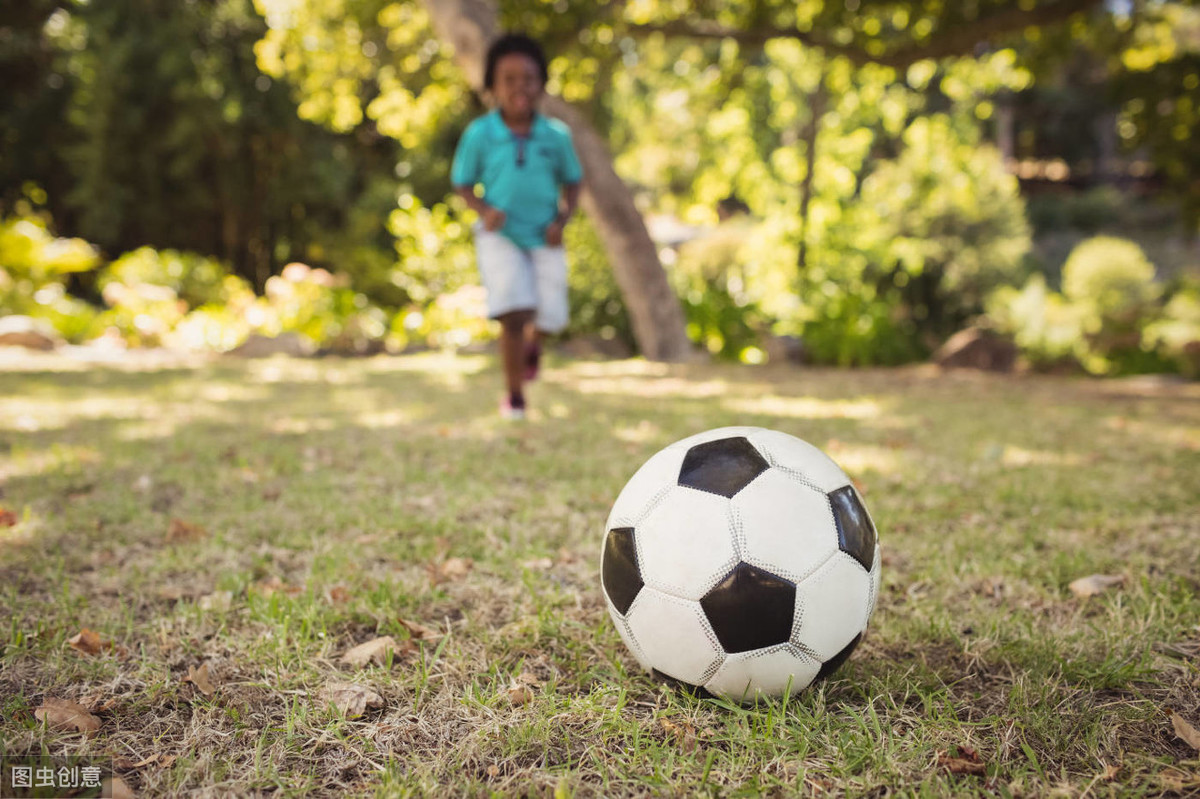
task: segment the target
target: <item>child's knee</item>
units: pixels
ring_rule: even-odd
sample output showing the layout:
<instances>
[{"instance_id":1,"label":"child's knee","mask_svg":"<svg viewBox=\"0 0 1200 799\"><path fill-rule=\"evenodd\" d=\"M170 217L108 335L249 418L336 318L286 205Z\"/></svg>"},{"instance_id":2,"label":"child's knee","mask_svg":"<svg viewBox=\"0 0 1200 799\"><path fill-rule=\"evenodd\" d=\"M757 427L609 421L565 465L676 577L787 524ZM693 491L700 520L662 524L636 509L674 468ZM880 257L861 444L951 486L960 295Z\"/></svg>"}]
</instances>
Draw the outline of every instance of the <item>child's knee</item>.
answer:
<instances>
[{"instance_id":1,"label":"child's knee","mask_svg":"<svg viewBox=\"0 0 1200 799\"><path fill-rule=\"evenodd\" d=\"M511 333L522 332L527 325L533 320L534 312L530 310L523 310L506 313L497 318L504 330Z\"/></svg>"}]
</instances>

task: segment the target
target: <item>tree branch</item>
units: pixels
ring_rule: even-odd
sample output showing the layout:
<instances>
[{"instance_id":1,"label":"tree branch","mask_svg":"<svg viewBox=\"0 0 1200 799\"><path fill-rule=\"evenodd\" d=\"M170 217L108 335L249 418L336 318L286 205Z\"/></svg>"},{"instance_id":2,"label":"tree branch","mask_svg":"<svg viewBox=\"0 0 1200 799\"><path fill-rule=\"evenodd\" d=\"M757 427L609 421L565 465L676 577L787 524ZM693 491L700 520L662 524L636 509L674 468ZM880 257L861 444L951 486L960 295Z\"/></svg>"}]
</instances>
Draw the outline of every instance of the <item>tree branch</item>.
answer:
<instances>
[{"instance_id":1,"label":"tree branch","mask_svg":"<svg viewBox=\"0 0 1200 799\"><path fill-rule=\"evenodd\" d=\"M888 52L873 54L861 45L844 45L829 40L814 31L804 31L796 28L758 27L746 29L733 28L704 20L675 20L658 24L636 24L628 26L629 32L640 37L657 33L669 37L708 39L728 39L759 48L772 39L793 39L806 46L821 49L829 55L844 57L860 67L871 63L902 69L920 60L972 54L978 44L1032 26L1047 26L1062 22L1074 15L1100 5L1103 0L1061 0L1026 11L1014 6L974 19L931 39L927 43L907 45Z\"/></svg>"}]
</instances>

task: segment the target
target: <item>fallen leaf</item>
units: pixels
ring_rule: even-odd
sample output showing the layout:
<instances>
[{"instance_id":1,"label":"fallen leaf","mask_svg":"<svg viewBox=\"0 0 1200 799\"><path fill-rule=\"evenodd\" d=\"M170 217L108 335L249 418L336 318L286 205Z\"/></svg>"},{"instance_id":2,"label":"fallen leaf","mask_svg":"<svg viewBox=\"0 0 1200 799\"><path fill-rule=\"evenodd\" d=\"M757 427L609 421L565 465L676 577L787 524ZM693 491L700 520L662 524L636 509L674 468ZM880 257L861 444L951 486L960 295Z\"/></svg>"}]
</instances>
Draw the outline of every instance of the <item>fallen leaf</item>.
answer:
<instances>
[{"instance_id":1,"label":"fallen leaf","mask_svg":"<svg viewBox=\"0 0 1200 799\"><path fill-rule=\"evenodd\" d=\"M494 778L500 774L500 769L494 764L489 766L486 770L487 775Z\"/></svg>"},{"instance_id":2,"label":"fallen leaf","mask_svg":"<svg viewBox=\"0 0 1200 799\"><path fill-rule=\"evenodd\" d=\"M257 582L251 586L251 590L265 597L269 597L276 593L282 593L288 596L295 596L303 592L304 588L283 582L278 576L274 576Z\"/></svg>"},{"instance_id":3,"label":"fallen leaf","mask_svg":"<svg viewBox=\"0 0 1200 799\"><path fill-rule=\"evenodd\" d=\"M473 561L468 558L454 557L446 560L435 567L436 578L434 582L440 582L448 580L455 580L463 578L467 576L473 567Z\"/></svg>"},{"instance_id":4,"label":"fallen leaf","mask_svg":"<svg viewBox=\"0 0 1200 799\"><path fill-rule=\"evenodd\" d=\"M1123 575L1108 575L1095 574L1076 579L1069 584L1068 588L1076 597L1085 598L1099 594L1111 587L1125 583L1127 578Z\"/></svg>"},{"instance_id":5,"label":"fallen leaf","mask_svg":"<svg viewBox=\"0 0 1200 799\"><path fill-rule=\"evenodd\" d=\"M435 629L401 618L396 619L409 633L412 639L420 639L427 640L442 637L441 633Z\"/></svg>"},{"instance_id":6,"label":"fallen leaf","mask_svg":"<svg viewBox=\"0 0 1200 799\"><path fill-rule=\"evenodd\" d=\"M338 585L330 589L327 594L328 600L333 603L343 603L349 601L351 594L345 587Z\"/></svg>"},{"instance_id":7,"label":"fallen leaf","mask_svg":"<svg viewBox=\"0 0 1200 799\"><path fill-rule=\"evenodd\" d=\"M174 516L170 521L166 537L167 542L177 543L198 541L207 537L208 533L202 526L187 522Z\"/></svg>"},{"instance_id":8,"label":"fallen leaf","mask_svg":"<svg viewBox=\"0 0 1200 799\"><path fill-rule=\"evenodd\" d=\"M953 757L947 751L942 750L937 753L937 760L938 766L946 769L949 773L981 776L986 774L987 767L974 748L967 746L959 746L958 751L959 757Z\"/></svg>"},{"instance_id":9,"label":"fallen leaf","mask_svg":"<svg viewBox=\"0 0 1200 799\"><path fill-rule=\"evenodd\" d=\"M112 647L111 642L105 641L94 631L84 627L80 632L68 641L69 646L82 654L93 656L100 654L104 650Z\"/></svg>"},{"instance_id":10,"label":"fallen leaf","mask_svg":"<svg viewBox=\"0 0 1200 799\"><path fill-rule=\"evenodd\" d=\"M1106 782L1110 782L1115 779L1121 770L1121 766L1119 765L1107 764L1104 771L1099 777L1099 778Z\"/></svg>"},{"instance_id":11,"label":"fallen leaf","mask_svg":"<svg viewBox=\"0 0 1200 799\"><path fill-rule=\"evenodd\" d=\"M534 698L534 694L529 686L521 684L515 684L507 690L508 697L512 705L517 706L523 705L529 702Z\"/></svg>"},{"instance_id":12,"label":"fallen leaf","mask_svg":"<svg viewBox=\"0 0 1200 799\"><path fill-rule=\"evenodd\" d=\"M367 708L379 708L384 706L384 700L380 695L369 687L355 683L345 682L330 682L325 687L322 694L326 702L332 705L348 718L355 718L363 715Z\"/></svg>"},{"instance_id":13,"label":"fallen leaf","mask_svg":"<svg viewBox=\"0 0 1200 799\"><path fill-rule=\"evenodd\" d=\"M115 799L135 799L135 795L125 782L118 776L113 776L102 781L101 795Z\"/></svg>"},{"instance_id":14,"label":"fallen leaf","mask_svg":"<svg viewBox=\"0 0 1200 799\"><path fill-rule=\"evenodd\" d=\"M188 674L183 678L183 682L190 682L206 697L212 697L216 690L210 679L208 664L204 663L198 669L189 665Z\"/></svg>"},{"instance_id":15,"label":"fallen leaf","mask_svg":"<svg viewBox=\"0 0 1200 799\"><path fill-rule=\"evenodd\" d=\"M541 686L541 680L535 675L527 671L523 671L516 679L517 683L533 686Z\"/></svg>"},{"instance_id":16,"label":"fallen leaf","mask_svg":"<svg viewBox=\"0 0 1200 799\"><path fill-rule=\"evenodd\" d=\"M1194 749L1200 752L1200 732L1186 720L1182 718L1179 714L1172 710L1170 713L1170 717L1175 734L1182 740Z\"/></svg>"},{"instance_id":17,"label":"fallen leaf","mask_svg":"<svg viewBox=\"0 0 1200 799\"><path fill-rule=\"evenodd\" d=\"M232 603L232 591L219 591L200 597L198 604L199 608L203 610L221 612L229 610Z\"/></svg>"},{"instance_id":18,"label":"fallen leaf","mask_svg":"<svg viewBox=\"0 0 1200 799\"><path fill-rule=\"evenodd\" d=\"M402 654L411 649L411 643L406 647L401 646L390 636L383 636L356 646L347 651L340 659L342 663L357 667L364 667L373 662L379 665L385 665L387 661L387 653L390 651L396 654Z\"/></svg>"},{"instance_id":19,"label":"fallen leaf","mask_svg":"<svg viewBox=\"0 0 1200 799\"><path fill-rule=\"evenodd\" d=\"M71 730L88 734L95 732L100 728L100 720L74 701L47 697L43 699L42 705L34 710L35 717L44 722L50 728L65 730Z\"/></svg>"},{"instance_id":20,"label":"fallen leaf","mask_svg":"<svg viewBox=\"0 0 1200 799\"><path fill-rule=\"evenodd\" d=\"M18 523L19 519L16 513L6 508L0 507L0 527L9 527L14 526Z\"/></svg>"},{"instance_id":21,"label":"fallen leaf","mask_svg":"<svg viewBox=\"0 0 1200 799\"><path fill-rule=\"evenodd\" d=\"M688 723L678 724L666 718L660 718L660 725L667 734L674 737L681 750L685 752L691 752L695 750L696 746L696 736L694 727Z\"/></svg>"}]
</instances>

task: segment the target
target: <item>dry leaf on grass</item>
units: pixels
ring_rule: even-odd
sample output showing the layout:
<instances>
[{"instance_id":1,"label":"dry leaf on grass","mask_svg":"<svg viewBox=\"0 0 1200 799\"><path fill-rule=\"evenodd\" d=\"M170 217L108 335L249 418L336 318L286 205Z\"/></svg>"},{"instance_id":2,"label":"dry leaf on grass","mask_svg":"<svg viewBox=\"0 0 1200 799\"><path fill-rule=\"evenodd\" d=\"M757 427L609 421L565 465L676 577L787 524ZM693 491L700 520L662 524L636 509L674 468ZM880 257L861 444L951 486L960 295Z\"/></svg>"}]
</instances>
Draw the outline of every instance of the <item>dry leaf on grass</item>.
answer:
<instances>
[{"instance_id":1,"label":"dry leaf on grass","mask_svg":"<svg viewBox=\"0 0 1200 799\"><path fill-rule=\"evenodd\" d=\"M178 756L170 755L165 756L155 753L139 761L123 758L117 758L114 762L114 766L118 769L124 771L140 769L151 765L158 764L159 768L169 768L176 760Z\"/></svg>"},{"instance_id":2,"label":"dry leaf on grass","mask_svg":"<svg viewBox=\"0 0 1200 799\"><path fill-rule=\"evenodd\" d=\"M208 664L204 663L198 668L189 666L188 674L181 680L186 683L191 683L206 697L212 697L217 689L211 681L209 671Z\"/></svg>"},{"instance_id":3,"label":"dry leaf on grass","mask_svg":"<svg viewBox=\"0 0 1200 799\"><path fill-rule=\"evenodd\" d=\"M9 509L0 507L0 527L9 527L14 526L18 523L19 519L16 513Z\"/></svg>"},{"instance_id":4,"label":"dry leaf on grass","mask_svg":"<svg viewBox=\"0 0 1200 799\"><path fill-rule=\"evenodd\" d=\"M400 618L396 619L409 633L412 639L428 640L442 637L442 633L434 629L418 623Z\"/></svg>"},{"instance_id":5,"label":"dry leaf on grass","mask_svg":"<svg viewBox=\"0 0 1200 799\"><path fill-rule=\"evenodd\" d=\"M380 695L369 687L355 683L345 682L328 682L324 689L322 695L326 702L336 708L347 718L355 718L363 715L367 708L379 708L384 706L384 700Z\"/></svg>"},{"instance_id":6,"label":"dry leaf on grass","mask_svg":"<svg viewBox=\"0 0 1200 799\"><path fill-rule=\"evenodd\" d=\"M69 647L84 655L96 656L106 651L111 651L119 657L123 658L129 653L124 647L114 644L112 641L100 638L99 634L88 628L82 628L80 632L68 640Z\"/></svg>"},{"instance_id":7,"label":"dry leaf on grass","mask_svg":"<svg viewBox=\"0 0 1200 799\"><path fill-rule=\"evenodd\" d=\"M426 568L429 574L430 582L434 585L449 581L462 579L468 575L473 567L473 562L470 558L452 557L438 564L431 564Z\"/></svg>"},{"instance_id":8,"label":"dry leaf on grass","mask_svg":"<svg viewBox=\"0 0 1200 799\"><path fill-rule=\"evenodd\" d=\"M303 592L304 588L283 582L278 576L274 576L257 582L252 585L250 590L265 597L269 597L278 592L290 596L295 596Z\"/></svg>"},{"instance_id":9,"label":"dry leaf on grass","mask_svg":"<svg viewBox=\"0 0 1200 799\"><path fill-rule=\"evenodd\" d=\"M198 605L201 610L220 612L228 611L232 604L233 595L231 591L219 591L203 596L199 600Z\"/></svg>"},{"instance_id":10,"label":"dry leaf on grass","mask_svg":"<svg viewBox=\"0 0 1200 799\"><path fill-rule=\"evenodd\" d=\"M531 688L527 685L515 683L508 689L507 694L509 700L512 705L517 706L523 705L533 700L534 694Z\"/></svg>"},{"instance_id":11,"label":"dry leaf on grass","mask_svg":"<svg viewBox=\"0 0 1200 799\"><path fill-rule=\"evenodd\" d=\"M364 667L373 662L379 665L386 665L389 650L393 653L393 660L399 655L411 650L412 646L407 641L405 646L401 646L390 636L383 636L353 647L341 656L341 662L356 667Z\"/></svg>"},{"instance_id":12,"label":"dry leaf on grass","mask_svg":"<svg viewBox=\"0 0 1200 799\"><path fill-rule=\"evenodd\" d=\"M202 526L184 521L178 518L171 518L165 540L172 543L191 542L198 541L207 537L208 533Z\"/></svg>"},{"instance_id":13,"label":"dry leaf on grass","mask_svg":"<svg viewBox=\"0 0 1200 799\"><path fill-rule=\"evenodd\" d=\"M68 643L71 648L83 654L94 656L111 647L111 642L101 639L98 633L88 628L83 628L78 634L69 639Z\"/></svg>"},{"instance_id":14,"label":"dry leaf on grass","mask_svg":"<svg viewBox=\"0 0 1200 799\"><path fill-rule=\"evenodd\" d=\"M1106 782L1110 782L1114 780L1120 772L1122 767L1120 765L1108 764L1105 768L1104 772L1097 777Z\"/></svg>"},{"instance_id":15,"label":"dry leaf on grass","mask_svg":"<svg viewBox=\"0 0 1200 799\"><path fill-rule=\"evenodd\" d=\"M115 799L135 799L135 795L125 782L118 776L113 776L102 781L101 795Z\"/></svg>"},{"instance_id":16,"label":"dry leaf on grass","mask_svg":"<svg viewBox=\"0 0 1200 799\"><path fill-rule=\"evenodd\" d=\"M495 777L499 776L500 772L499 767L493 764L488 766L486 772L489 777Z\"/></svg>"},{"instance_id":17,"label":"dry leaf on grass","mask_svg":"<svg viewBox=\"0 0 1200 799\"><path fill-rule=\"evenodd\" d=\"M1076 597L1085 598L1099 594L1114 586L1120 585L1126 582L1126 577L1122 575L1110 575L1095 574L1076 579L1069 584L1068 588Z\"/></svg>"},{"instance_id":18,"label":"dry leaf on grass","mask_svg":"<svg viewBox=\"0 0 1200 799\"><path fill-rule=\"evenodd\" d=\"M1186 720L1182 718L1179 714L1172 710L1170 713L1170 717L1175 734L1182 740L1198 752L1200 752L1200 732Z\"/></svg>"},{"instance_id":19,"label":"dry leaf on grass","mask_svg":"<svg viewBox=\"0 0 1200 799\"><path fill-rule=\"evenodd\" d=\"M696 747L696 735L695 728L689 723L678 724L663 717L660 721L660 725L667 734L673 737L680 748L685 753L694 751Z\"/></svg>"},{"instance_id":20,"label":"dry leaf on grass","mask_svg":"<svg viewBox=\"0 0 1200 799\"><path fill-rule=\"evenodd\" d=\"M327 600L334 604L338 604L346 602L351 598L350 592L343 586L337 585L328 590L326 594Z\"/></svg>"},{"instance_id":21,"label":"dry leaf on grass","mask_svg":"<svg viewBox=\"0 0 1200 799\"><path fill-rule=\"evenodd\" d=\"M87 711L83 706L69 700L45 697L41 706L34 710L35 718L44 722L50 728L75 731L90 734L100 729L100 720Z\"/></svg>"},{"instance_id":22,"label":"dry leaf on grass","mask_svg":"<svg viewBox=\"0 0 1200 799\"><path fill-rule=\"evenodd\" d=\"M946 769L949 773L982 776L986 774L987 767L975 749L968 746L958 746L958 757L951 756L948 751L942 750L937 753L937 762L939 767Z\"/></svg>"}]
</instances>

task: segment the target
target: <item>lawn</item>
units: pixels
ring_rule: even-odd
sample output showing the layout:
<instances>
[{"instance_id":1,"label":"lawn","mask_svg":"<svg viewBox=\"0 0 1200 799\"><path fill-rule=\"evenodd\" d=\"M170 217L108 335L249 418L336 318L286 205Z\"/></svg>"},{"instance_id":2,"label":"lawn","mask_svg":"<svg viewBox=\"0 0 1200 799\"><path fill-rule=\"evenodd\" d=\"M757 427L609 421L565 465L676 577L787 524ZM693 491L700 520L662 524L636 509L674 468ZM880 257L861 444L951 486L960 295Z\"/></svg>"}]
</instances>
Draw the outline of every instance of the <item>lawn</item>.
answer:
<instances>
[{"instance_id":1,"label":"lawn","mask_svg":"<svg viewBox=\"0 0 1200 799\"><path fill-rule=\"evenodd\" d=\"M935 372L926 368L858 371L554 359L532 394L532 420L516 425L497 418L498 368L490 357L424 354L404 357L87 365L57 356L8 356L0 369L0 577L0 744L9 755L40 749L111 764L136 795L574 795L1127 796L1200 794L1200 754L1177 733L1172 718L1200 725L1200 385ZM865 641L835 677L786 701L747 709L682 694L640 673L608 619L599 587L599 553L609 506L630 474L656 450L691 433L729 424L771 426L824 448L855 479L878 525L884 554L882 595ZM100 724L91 735L47 726L34 715L48 698L74 700ZM361 667L341 662L346 651L383 635L395 640L391 652ZM360 716L331 707L337 683L362 685ZM1093 573L1121 578L1094 596L1078 597L1068 585Z\"/></svg>"}]
</instances>

